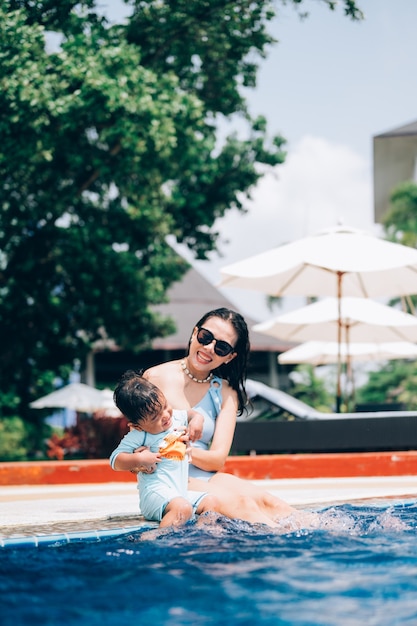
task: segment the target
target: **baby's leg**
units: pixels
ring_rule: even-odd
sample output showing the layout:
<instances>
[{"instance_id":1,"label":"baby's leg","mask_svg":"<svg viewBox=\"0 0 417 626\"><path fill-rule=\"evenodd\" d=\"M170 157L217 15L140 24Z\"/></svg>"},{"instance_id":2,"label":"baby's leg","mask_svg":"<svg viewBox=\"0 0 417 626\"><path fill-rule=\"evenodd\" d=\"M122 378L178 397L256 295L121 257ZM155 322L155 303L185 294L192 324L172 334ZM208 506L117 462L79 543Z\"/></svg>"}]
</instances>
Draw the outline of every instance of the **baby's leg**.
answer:
<instances>
[{"instance_id":1,"label":"baby's leg","mask_svg":"<svg viewBox=\"0 0 417 626\"><path fill-rule=\"evenodd\" d=\"M217 497L211 494L207 494L199 503L196 509L196 514L200 514L211 511L221 513L221 506L219 501Z\"/></svg>"},{"instance_id":2,"label":"baby's leg","mask_svg":"<svg viewBox=\"0 0 417 626\"><path fill-rule=\"evenodd\" d=\"M166 507L160 523L160 527L168 527L172 526L177 527L186 523L193 515L193 509L191 503L182 497L177 496L171 500Z\"/></svg>"}]
</instances>

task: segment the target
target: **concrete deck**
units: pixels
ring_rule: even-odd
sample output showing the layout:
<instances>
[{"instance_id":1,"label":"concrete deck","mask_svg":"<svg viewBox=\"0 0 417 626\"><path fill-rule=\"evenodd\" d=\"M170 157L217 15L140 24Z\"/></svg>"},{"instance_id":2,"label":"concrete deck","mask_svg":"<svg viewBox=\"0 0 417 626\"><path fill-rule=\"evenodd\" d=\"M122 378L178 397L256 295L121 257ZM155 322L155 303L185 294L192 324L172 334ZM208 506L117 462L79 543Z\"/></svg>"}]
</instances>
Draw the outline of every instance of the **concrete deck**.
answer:
<instances>
[{"instance_id":1,"label":"concrete deck","mask_svg":"<svg viewBox=\"0 0 417 626\"><path fill-rule=\"evenodd\" d=\"M80 529L105 529L138 525L144 523L140 515L135 478L131 474L111 470L108 460L95 460L6 463L0 463L0 538L18 535L24 536L54 532L56 528L67 531L69 527ZM271 455L228 457L224 470L242 478L252 481L296 507L318 508L334 504L380 498L417 498L417 451L397 452L325 454Z\"/></svg>"},{"instance_id":2,"label":"concrete deck","mask_svg":"<svg viewBox=\"0 0 417 626\"><path fill-rule=\"evenodd\" d=\"M58 524L78 522L81 528L86 522L90 528L93 521L96 527L108 527L108 521L131 526L139 524L141 520L138 507L138 497L135 482L122 483L54 485L21 485L0 487L0 537L11 533L26 534L40 527L46 528ZM378 476L376 477L310 478L267 480L255 480L254 482L297 507L315 508L343 502L380 498L417 498L417 476Z\"/></svg>"}]
</instances>

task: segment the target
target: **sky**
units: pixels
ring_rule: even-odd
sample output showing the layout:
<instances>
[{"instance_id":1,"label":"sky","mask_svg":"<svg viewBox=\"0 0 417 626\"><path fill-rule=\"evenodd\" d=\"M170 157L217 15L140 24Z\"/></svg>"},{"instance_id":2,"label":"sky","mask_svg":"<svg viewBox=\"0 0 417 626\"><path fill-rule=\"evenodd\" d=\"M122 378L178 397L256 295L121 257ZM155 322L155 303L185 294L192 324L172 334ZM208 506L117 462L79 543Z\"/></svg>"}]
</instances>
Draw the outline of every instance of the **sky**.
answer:
<instances>
[{"instance_id":1,"label":"sky","mask_svg":"<svg viewBox=\"0 0 417 626\"><path fill-rule=\"evenodd\" d=\"M252 115L263 114L268 122L268 132L285 136L287 157L285 163L267 172L255 190L246 216L232 211L215 225L222 232L221 255L213 253L209 262L195 262L195 267L217 286L221 280L220 269L229 264L340 223L379 235L380 229L373 221L373 169L372 140L374 136L417 120L417 36L417 0L356 0L366 16L362 22L354 22L344 16L341 4L334 13L318 0L307 0L304 4L310 15L301 21L292 7L278 5L278 15L270 25L270 31L278 41L260 64L257 87L245 93ZM245 314L258 321L264 321L272 315L261 294L232 288L221 291ZM300 305L299 301L289 298L275 314ZM115 16L120 9L120 0L107 0Z\"/></svg>"}]
</instances>

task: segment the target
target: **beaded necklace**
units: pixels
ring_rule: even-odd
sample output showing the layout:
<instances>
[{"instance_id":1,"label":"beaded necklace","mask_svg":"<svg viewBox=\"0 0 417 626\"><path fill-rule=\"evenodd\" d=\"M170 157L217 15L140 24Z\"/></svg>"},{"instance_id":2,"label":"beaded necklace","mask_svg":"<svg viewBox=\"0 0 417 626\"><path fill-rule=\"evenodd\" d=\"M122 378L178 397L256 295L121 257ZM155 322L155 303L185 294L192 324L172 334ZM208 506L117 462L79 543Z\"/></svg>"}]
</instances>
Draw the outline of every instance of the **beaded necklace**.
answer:
<instances>
[{"instance_id":1,"label":"beaded necklace","mask_svg":"<svg viewBox=\"0 0 417 626\"><path fill-rule=\"evenodd\" d=\"M182 360L181 361L181 366L183 370L188 377L195 382L200 383L204 383L208 382L212 379L213 375L212 371L205 379L199 379L193 376L189 370L186 364L185 359L184 359Z\"/></svg>"}]
</instances>

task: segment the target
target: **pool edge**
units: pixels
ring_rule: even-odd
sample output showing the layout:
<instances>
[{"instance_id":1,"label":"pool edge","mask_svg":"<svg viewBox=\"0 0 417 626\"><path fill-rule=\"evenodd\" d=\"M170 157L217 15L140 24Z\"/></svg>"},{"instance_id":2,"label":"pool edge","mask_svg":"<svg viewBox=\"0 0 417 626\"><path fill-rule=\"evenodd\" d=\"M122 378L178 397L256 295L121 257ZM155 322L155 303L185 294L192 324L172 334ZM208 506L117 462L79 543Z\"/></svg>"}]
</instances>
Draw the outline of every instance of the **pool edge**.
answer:
<instances>
[{"instance_id":1,"label":"pool edge","mask_svg":"<svg viewBox=\"0 0 417 626\"><path fill-rule=\"evenodd\" d=\"M392 476L417 475L417 449L411 451L324 453L240 456L229 456L222 471L247 479L328 478L366 476ZM112 470L107 459L95 460L12 462L0 462L0 486L27 485L50 485L122 482L136 482L135 477L126 472L116 472Z\"/></svg>"}]
</instances>

